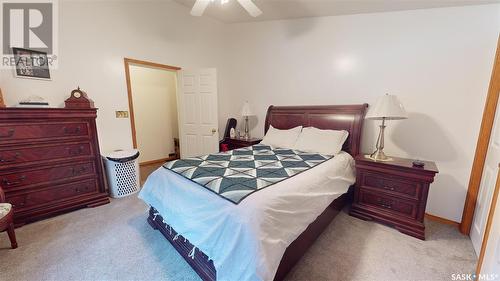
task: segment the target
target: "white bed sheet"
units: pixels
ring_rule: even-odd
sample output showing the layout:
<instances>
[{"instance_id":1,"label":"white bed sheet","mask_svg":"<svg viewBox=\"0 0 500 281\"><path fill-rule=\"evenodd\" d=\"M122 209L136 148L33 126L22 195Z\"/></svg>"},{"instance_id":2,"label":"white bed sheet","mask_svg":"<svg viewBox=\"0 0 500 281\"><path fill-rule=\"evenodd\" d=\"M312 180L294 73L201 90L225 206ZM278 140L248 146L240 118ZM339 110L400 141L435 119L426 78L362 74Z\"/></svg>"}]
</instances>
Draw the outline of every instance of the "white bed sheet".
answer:
<instances>
[{"instance_id":1,"label":"white bed sheet","mask_svg":"<svg viewBox=\"0 0 500 281\"><path fill-rule=\"evenodd\" d=\"M349 186L355 182L354 160L348 153L342 152L333 158L309 170L252 194L236 205L224 199L189 180L173 172L161 167L150 175L138 196L158 211L168 224L213 260L218 280L273 280L277 268L286 249L324 210L332 201L347 191Z\"/></svg>"}]
</instances>

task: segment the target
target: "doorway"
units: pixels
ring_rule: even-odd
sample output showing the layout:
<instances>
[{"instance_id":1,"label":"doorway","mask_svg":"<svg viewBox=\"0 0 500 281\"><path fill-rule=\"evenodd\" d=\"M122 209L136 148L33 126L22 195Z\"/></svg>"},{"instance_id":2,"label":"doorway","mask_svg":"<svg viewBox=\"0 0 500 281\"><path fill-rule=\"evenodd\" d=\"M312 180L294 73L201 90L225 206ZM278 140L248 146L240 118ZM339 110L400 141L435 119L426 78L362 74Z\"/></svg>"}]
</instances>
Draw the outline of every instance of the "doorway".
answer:
<instances>
[{"instance_id":1,"label":"doorway","mask_svg":"<svg viewBox=\"0 0 500 281\"><path fill-rule=\"evenodd\" d=\"M141 178L145 179L153 169L167 161L179 158L179 132L177 102L177 72L181 68L133 59L124 58L129 105L133 146L140 151L139 161L141 168Z\"/></svg>"}]
</instances>

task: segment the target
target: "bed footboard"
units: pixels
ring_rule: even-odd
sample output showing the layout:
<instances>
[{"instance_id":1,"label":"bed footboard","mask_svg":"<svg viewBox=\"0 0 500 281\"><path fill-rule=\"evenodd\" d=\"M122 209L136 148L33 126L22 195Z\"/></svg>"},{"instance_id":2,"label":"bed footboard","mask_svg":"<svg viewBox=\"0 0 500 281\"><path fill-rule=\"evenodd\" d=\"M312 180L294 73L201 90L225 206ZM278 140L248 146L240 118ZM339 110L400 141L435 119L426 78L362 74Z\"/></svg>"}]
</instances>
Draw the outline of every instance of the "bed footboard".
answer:
<instances>
[{"instance_id":1,"label":"bed footboard","mask_svg":"<svg viewBox=\"0 0 500 281\"><path fill-rule=\"evenodd\" d=\"M159 230L164 236L195 271L203 281L216 281L216 271L212 261L208 257L207 255L193 245L181 235L180 235L169 225L166 222L156 210L152 206L149 211L148 223L155 229Z\"/></svg>"},{"instance_id":2,"label":"bed footboard","mask_svg":"<svg viewBox=\"0 0 500 281\"><path fill-rule=\"evenodd\" d=\"M300 259L328 225L342 209L347 204L352 200L352 186L347 193L344 194L332 202L316 220L311 223L305 231L294 240L286 250L276 273L274 280L279 281L284 279L288 273ZM216 271L212 260L204 253L193 245L186 239L175 231L161 216L152 206L149 211L148 223L155 229L159 230L195 271L203 281L216 281Z\"/></svg>"}]
</instances>

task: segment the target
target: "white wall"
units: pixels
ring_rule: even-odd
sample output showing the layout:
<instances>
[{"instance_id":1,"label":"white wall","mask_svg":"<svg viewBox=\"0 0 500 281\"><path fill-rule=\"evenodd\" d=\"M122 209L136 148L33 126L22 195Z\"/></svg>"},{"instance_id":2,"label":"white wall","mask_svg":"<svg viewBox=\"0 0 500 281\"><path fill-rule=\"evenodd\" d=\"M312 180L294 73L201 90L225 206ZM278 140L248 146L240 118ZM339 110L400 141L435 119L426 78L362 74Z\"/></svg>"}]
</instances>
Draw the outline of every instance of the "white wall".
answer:
<instances>
[{"instance_id":1,"label":"white wall","mask_svg":"<svg viewBox=\"0 0 500 281\"><path fill-rule=\"evenodd\" d=\"M174 139L179 137L178 128L176 89L176 71L170 71L162 69L141 66L132 64L129 68L133 103L134 109L134 117L136 133L137 148L140 152L139 163L167 158L170 154L175 152Z\"/></svg>"},{"instance_id":2,"label":"white wall","mask_svg":"<svg viewBox=\"0 0 500 281\"><path fill-rule=\"evenodd\" d=\"M251 122L253 136L262 136L266 110L269 105L295 105L373 103L379 96L387 92L398 95L410 115L409 120L389 122L386 139L386 154L437 161L440 172L431 188L427 212L456 221L460 220L494 56L495 49L500 27L500 5L477 6L342 16L266 22L234 24L227 27L229 39L224 47L229 53L225 56L226 64L218 73L224 82L220 85L220 127L223 127L228 116L238 116L242 104L245 100L249 101L257 115ZM362 148L364 152L370 152L374 146L377 123L366 120Z\"/></svg>"},{"instance_id":3,"label":"white wall","mask_svg":"<svg viewBox=\"0 0 500 281\"><path fill-rule=\"evenodd\" d=\"M2 70L1 85L7 105L15 105L21 99L33 94L40 95L56 106L61 106L72 90L79 85L92 98L99 109L97 122L101 151L132 148L130 119L115 119L115 110L128 110L128 103L123 58L128 57L187 68L202 67L217 67L220 60L219 44L222 33L222 24L208 18L197 18L190 16L187 8L171 1L59 1L59 69L51 71L52 81L43 81L14 78L11 71Z\"/></svg>"}]
</instances>

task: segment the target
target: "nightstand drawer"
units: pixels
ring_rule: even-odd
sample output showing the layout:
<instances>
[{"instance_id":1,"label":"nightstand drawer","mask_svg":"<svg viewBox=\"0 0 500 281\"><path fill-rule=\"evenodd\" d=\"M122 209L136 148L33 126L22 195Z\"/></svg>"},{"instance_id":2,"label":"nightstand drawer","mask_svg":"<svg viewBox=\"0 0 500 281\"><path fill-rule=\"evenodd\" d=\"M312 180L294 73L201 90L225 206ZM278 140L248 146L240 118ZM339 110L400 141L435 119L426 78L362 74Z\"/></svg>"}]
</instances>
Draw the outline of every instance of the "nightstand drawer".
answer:
<instances>
[{"instance_id":1,"label":"nightstand drawer","mask_svg":"<svg viewBox=\"0 0 500 281\"><path fill-rule=\"evenodd\" d=\"M378 189L406 197L410 199L419 199L421 194L421 185L417 182L403 179L399 179L395 177L388 178L387 175L368 172L363 172L361 175L361 187L366 187Z\"/></svg>"},{"instance_id":2,"label":"nightstand drawer","mask_svg":"<svg viewBox=\"0 0 500 281\"><path fill-rule=\"evenodd\" d=\"M397 199L393 197L383 195L378 193L374 193L362 188L360 191L360 203L372 206L379 208L402 215L413 218L416 218L418 208L417 202L409 201L401 199Z\"/></svg>"}]
</instances>

